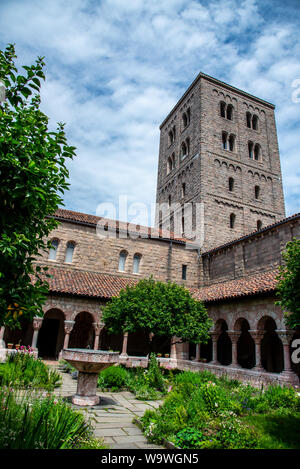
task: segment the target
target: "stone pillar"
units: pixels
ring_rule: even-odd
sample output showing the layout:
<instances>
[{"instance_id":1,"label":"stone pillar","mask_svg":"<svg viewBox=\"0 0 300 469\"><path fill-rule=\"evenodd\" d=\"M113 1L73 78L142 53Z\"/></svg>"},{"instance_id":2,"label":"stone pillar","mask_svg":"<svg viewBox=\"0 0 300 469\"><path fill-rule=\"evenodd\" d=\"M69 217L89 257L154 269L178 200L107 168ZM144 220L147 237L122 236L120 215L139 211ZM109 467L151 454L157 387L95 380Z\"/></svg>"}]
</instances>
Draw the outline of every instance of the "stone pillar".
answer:
<instances>
[{"instance_id":1,"label":"stone pillar","mask_svg":"<svg viewBox=\"0 0 300 469\"><path fill-rule=\"evenodd\" d=\"M219 363L217 359L217 343L220 333L220 332L213 331L215 332L211 332L212 344L212 360L210 363L214 365L218 365Z\"/></svg>"},{"instance_id":2,"label":"stone pillar","mask_svg":"<svg viewBox=\"0 0 300 469\"><path fill-rule=\"evenodd\" d=\"M123 335L123 341L122 352L120 356L122 357L126 357L128 356L127 351L128 336L128 332L125 332Z\"/></svg>"},{"instance_id":3,"label":"stone pillar","mask_svg":"<svg viewBox=\"0 0 300 469\"><path fill-rule=\"evenodd\" d=\"M72 330L74 326L75 322L74 320L65 320L64 323L64 333L65 331L64 343L63 347L64 349L68 348L69 341L69 337Z\"/></svg>"},{"instance_id":4,"label":"stone pillar","mask_svg":"<svg viewBox=\"0 0 300 469\"><path fill-rule=\"evenodd\" d=\"M264 334L264 330L249 330L248 332L250 333L252 338L253 338L255 345L255 367L252 369L259 371L263 371L263 369L261 361L261 342L263 338Z\"/></svg>"},{"instance_id":5,"label":"stone pillar","mask_svg":"<svg viewBox=\"0 0 300 469\"><path fill-rule=\"evenodd\" d=\"M104 323L100 322L99 323L95 322L96 323L92 323L94 329L95 335L94 344L93 348L94 350L98 350L99 346L99 339L101 332L104 327Z\"/></svg>"},{"instance_id":6,"label":"stone pillar","mask_svg":"<svg viewBox=\"0 0 300 469\"><path fill-rule=\"evenodd\" d=\"M240 331L227 331L227 333L231 340L232 346L232 359L231 366L236 367L240 367L239 363L238 365L237 347L237 343L240 336Z\"/></svg>"},{"instance_id":7,"label":"stone pillar","mask_svg":"<svg viewBox=\"0 0 300 469\"><path fill-rule=\"evenodd\" d=\"M4 339L5 327L6 326L1 326L0 329L0 349L3 348L1 349L5 348L5 343L3 337Z\"/></svg>"},{"instance_id":8,"label":"stone pillar","mask_svg":"<svg viewBox=\"0 0 300 469\"><path fill-rule=\"evenodd\" d=\"M277 333L282 342L283 346L283 361L284 367L283 372L288 373L293 373L291 365L290 348L290 343L294 334L294 332L293 331L285 330L276 330Z\"/></svg>"},{"instance_id":9,"label":"stone pillar","mask_svg":"<svg viewBox=\"0 0 300 469\"><path fill-rule=\"evenodd\" d=\"M194 361L199 362L200 360L200 343L199 343L197 344L196 345L196 356Z\"/></svg>"},{"instance_id":10,"label":"stone pillar","mask_svg":"<svg viewBox=\"0 0 300 469\"><path fill-rule=\"evenodd\" d=\"M43 317L34 317L33 322L33 328L34 330L33 335L31 348L34 350L37 350L37 346L38 334L43 322Z\"/></svg>"}]
</instances>

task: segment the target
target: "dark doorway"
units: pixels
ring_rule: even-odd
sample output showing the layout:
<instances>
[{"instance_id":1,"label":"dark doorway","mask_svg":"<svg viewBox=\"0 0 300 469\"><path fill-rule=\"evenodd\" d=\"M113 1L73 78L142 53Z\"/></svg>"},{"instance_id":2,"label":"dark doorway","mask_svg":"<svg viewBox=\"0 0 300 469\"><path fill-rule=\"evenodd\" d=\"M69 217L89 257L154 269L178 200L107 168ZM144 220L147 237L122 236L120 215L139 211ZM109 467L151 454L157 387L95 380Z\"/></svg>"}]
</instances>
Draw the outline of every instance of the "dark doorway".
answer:
<instances>
[{"instance_id":1,"label":"dark doorway","mask_svg":"<svg viewBox=\"0 0 300 469\"><path fill-rule=\"evenodd\" d=\"M241 334L238 340L237 345L237 352L238 364L244 368L249 369L255 367L255 344L249 332L250 327L247 320L243 319L240 325Z\"/></svg>"},{"instance_id":2,"label":"dark doorway","mask_svg":"<svg viewBox=\"0 0 300 469\"><path fill-rule=\"evenodd\" d=\"M94 345L94 331L92 323L93 323L93 317L90 313L86 312L82 312L77 315L75 319L75 323L70 335L69 344L69 348L86 348L93 349Z\"/></svg>"},{"instance_id":3,"label":"dark doorway","mask_svg":"<svg viewBox=\"0 0 300 469\"><path fill-rule=\"evenodd\" d=\"M56 350L57 340L59 329L60 323L59 319L49 318L44 318L41 329L40 329L38 337L37 347L39 351L39 356L50 359L51 358L56 358Z\"/></svg>"},{"instance_id":4,"label":"dark doorway","mask_svg":"<svg viewBox=\"0 0 300 469\"><path fill-rule=\"evenodd\" d=\"M275 321L271 318L266 318L264 325L265 333L261 343L262 365L265 370L269 372L273 372L278 373L283 371L283 345L276 332L276 325Z\"/></svg>"},{"instance_id":5,"label":"dark doorway","mask_svg":"<svg viewBox=\"0 0 300 469\"><path fill-rule=\"evenodd\" d=\"M207 343L208 344L201 343L200 348L200 355L201 359L205 359L207 361L205 362L210 362L212 359L212 339L210 338Z\"/></svg>"},{"instance_id":6,"label":"dark doorway","mask_svg":"<svg viewBox=\"0 0 300 469\"><path fill-rule=\"evenodd\" d=\"M218 339L217 344L217 359L220 364L226 366L232 363L232 346L230 338L227 333L228 327L225 321L221 321L219 326L221 332Z\"/></svg>"}]
</instances>

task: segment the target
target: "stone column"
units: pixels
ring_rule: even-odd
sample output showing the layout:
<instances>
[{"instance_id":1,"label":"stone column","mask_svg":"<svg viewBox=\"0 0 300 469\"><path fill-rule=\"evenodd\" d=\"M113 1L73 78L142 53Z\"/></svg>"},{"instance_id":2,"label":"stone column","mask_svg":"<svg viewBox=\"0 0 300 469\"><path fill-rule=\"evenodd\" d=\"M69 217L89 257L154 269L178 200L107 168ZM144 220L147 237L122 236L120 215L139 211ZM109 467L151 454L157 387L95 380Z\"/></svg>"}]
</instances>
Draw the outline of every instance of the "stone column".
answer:
<instances>
[{"instance_id":1,"label":"stone column","mask_svg":"<svg viewBox=\"0 0 300 469\"><path fill-rule=\"evenodd\" d=\"M170 356L170 358L176 360L177 358L177 346L176 341L178 340L177 337L173 336L171 339Z\"/></svg>"},{"instance_id":2,"label":"stone column","mask_svg":"<svg viewBox=\"0 0 300 469\"><path fill-rule=\"evenodd\" d=\"M95 335L94 344L93 348L94 350L98 350L99 346L99 339L101 332L104 327L104 323L100 322L99 323L95 322L96 323L92 323L94 329Z\"/></svg>"},{"instance_id":3,"label":"stone column","mask_svg":"<svg viewBox=\"0 0 300 469\"><path fill-rule=\"evenodd\" d=\"M3 338L4 336L5 330L5 326L1 326L0 329L0 349L3 348L5 348L5 343Z\"/></svg>"},{"instance_id":4,"label":"stone column","mask_svg":"<svg viewBox=\"0 0 300 469\"><path fill-rule=\"evenodd\" d=\"M237 347L237 343L240 336L240 331L227 331L227 333L230 339L231 339L232 347L232 359L231 366L236 367L240 367L239 363L238 365Z\"/></svg>"},{"instance_id":5,"label":"stone column","mask_svg":"<svg viewBox=\"0 0 300 469\"><path fill-rule=\"evenodd\" d=\"M276 330L277 333L282 342L283 346L283 350L284 354L283 355L284 363L283 361L284 367L283 372L288 372L288 373L292 372L290 352L290 343L294 334L294 332L293 331L285 330Z\"/></svg>"},{"instance_id":6,"label":"stone column","mask_svg":"<svg viewBox=\"0 0 300 469\"><path fill-rule=\"evenodd\" d=\"M220 332L213 331L215 332L211 332L212 344L212 360L210 363L214 365L218 365L219 363L217 359L217 342L220 335Z\"/></svg>"},{"instance_id":7,"label":"stone column","mask_svg":"<svg viewBox=\"0 0 300 469\"><path fill-rule=\"evenodd\" d=\"M37 350L37 346L38 334L43 322L43 317L34 317L33 322L33 328L34 330L33 335L31 348L34 350Z\"/></svg>"},{"instance_id":8,"label":"stone column","mask_svg":"<svg viewBox=\"0 0 300 469\"><path fill-rule=\"evenodd\" d=\"M128 356L127 351L128 336L128 332L125 332L123 335L123 341L122 352L120 356L122 357L126 357Z\"/></svg>"},{"instance_id":9,"label":"stone column","mask_svg":"<svg viewBox=\"0 0 300 469\"><path fill-rule=\"evenodd\" d=\"M200 360L200 343L196 344L196 356L194 360L194 361L199 362Z\"/></svg>"},{"instance_id":10,"label":"stone column","mask_svg":"<svg viewBox=\"0 0 300 469\"><path fill-rule=\"evenodd\" d=\"M262 366L261 359L261 342L263 338L264 334L264 330L249 330L248 332L250 333L252 338L253 338L255 345L255 366L253 369L258 371L262 371L264 370Z\"/></svg>"},{"instance_id":11,"label":"stone column","mask_svg":"<svg viewBox=\"0 0 300 469\"><path fill-rule=\"evenodd\" d=\"M69 337L72 330L74 326L75 322L74 320L65 320L64 323L64 333L65 331L64 343L63 347L64 349L68 348L69 341Z\"/></svg>"}]
</instances>

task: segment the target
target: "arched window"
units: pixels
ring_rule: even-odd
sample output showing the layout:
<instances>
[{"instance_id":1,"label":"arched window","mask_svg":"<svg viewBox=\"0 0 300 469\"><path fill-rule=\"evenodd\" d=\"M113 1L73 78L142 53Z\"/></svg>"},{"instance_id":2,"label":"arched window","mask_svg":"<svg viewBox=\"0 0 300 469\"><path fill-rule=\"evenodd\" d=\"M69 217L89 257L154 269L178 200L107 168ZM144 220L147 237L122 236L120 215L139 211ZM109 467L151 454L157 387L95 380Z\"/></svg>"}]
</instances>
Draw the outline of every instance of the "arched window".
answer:
<instances>
[{"instance_id":1,"label":"arched window","mask_svg":"<svg viewBox=\"0 0 300 469\"><path fill-rule=\"evenodd\" d=\"M246 114L246 119L247 127L250 128L251 128L251 114L252 113L248 112Z\"/></svg>"},{"instance_id":2,"label":"arched window","mask_svg":"<svg viewBox=\"0 0 300 469\"><path fill-rule=\"evenodd\" d=\"M249 141L248 144L248 148L249 158L253 159L253 146L254 148L253 142Z\"/></svg>"},{"instance_id":3,"label":"arched window","mask_svg":"<svg viewBox=\"0 0 300 469\"><path fill-rule=\"evenodd\" d=\"M169 157L167 161L167 174L168 174L172 171L173 167L173 162L171 157Z\"/></svg>"},{"instance_id":4,"label":"arched window","mask_svg":"<svg viewBox=\"0 0 300 469\"><path fill-rule=\"evenodd\" d=\"M258 231L262 229L262 221L261 220L257 220L257 229Z\"/></svg>"},{"instance_id":5,"label":"arched window","mask_svg":"<svg viewBox=\"0 0 300 469\"><path fill-rule=\"evenodd\" d=\"M233 118L233 107L230 103L227 107L226 114L226 116L228 120L232 120Z\"/></svg>"},{"instance_id":6,"label":"arched window","mask_svg":"<svg viewBox=\"0 0 300 469\"><path fill-rule=\"evenodd\" d=\"M236 217L234 213L230 214L230 228L233 229L235 225L235 221Z\"/></svg>"},{"instance_id":7,"label":"arched window","mask_svg":"<svg viewBox=\"0 0 300 469\"><path fill-rule=\"evenodd\" d=\"M169 195L168 198L168 206L171 207L171 195Z\"/></svg>"},{"instance_id":8,"label":"arched window","mask_svg":"<svg viewBox=\"0 0 300 469\"><path fill-rule=\"evenodd\" d=\"M260 194L260 186L256 185L255 188L255 199L258 199Z\"/></svg>"},{"instance_id":9,"label":"arched window","mask_svg":"<svg viewBox=\"0 0 300 469\"><path fill-rule=\"evenodd\" d=\"M168 136L169 134L169 145L171 145L174 141L174 134L173 130L170 130Z\"/></svg>"},{"instance_id":10,"label":"arched window","mask_svg":"<svg viewBox=\"0 0 300 469\"><path fill-rule=\"evenodd\" d=\"M229 184L229 190L231 193L234 189L234 179L231 177L230 177L228 182Z\"/></svg>"},{"instance_id":11,"label":"arched window","mask_svg":"<svg viewBox=\"0 0 300 469\"><path fill-rule=\"evenodd\" d=\"M231 134L229 137L229 149L230 151L234 151L235 147L235 136Z\"/></svg>"},{"instance_id":12,"label":"arched window","mask_svg":"<svg viewBox=\"0 0 300 469\"><path fill-rule=\"evenodd\" d=\"M184 141L181 145L181 160L182 160L188 155L188 151L187 146L185 142Z\"/></svg>"},{"instance_id":13,"label":"arched window","mask_svg":"<svg viewBox=\"0 0 300 469\"><path fill-rule=\"evenodd\" d=\"M71 263L73 259L73 256L75 247L75 243L73 242L68 242L67 245L65 257L65 262L67 262Z\"/></svg>"},{"instance_id":14,"label":"arched window","mask_svg":"<svg viewBox=\"0 0 300 469\"><path fill-rule=\"evenodd\" d=\"M125 272L125 268L127 256L128 255L126 251L121 251L120 255L119 256L119 265L118 270L123 272L124 270Z\"/></svg>"},{"instance_id":15,"label":"arched window","mask_svg":"<svg viewBox=\"0 0 300 469\"><path fill-rule=\"evenodd\" d=\"M226 116L226 103L224 102L220 102L220 113L221 117L225 118Z\"/></svg>"},{"instance_id":16,"label":"arched window","mask_svg":"<svg viewBox=\"0 0 300 469\"><path fill-rule=\"evenodd\" d=\"M222 132L222 148L225 150L227 150L227 134L226 132Z\"/></svg>"},{"instance_id":17,"label":"arched window","mask_svg":"<svg viewBox=\"0 0 300 469\"><path fill-rule=\"evenodd\" d=\"M254 130L258 130L258 117L257 115L253 115L252 120L252 127Z\"/></svg>"},{"instance_id":18,"label":"arched window","mask_svg":"<svg viewBox=\"0 0 300 469\"><path fill-rule=\"evenodd\" d=\"M51 241L51 245L48 258L50 260L56 260L57 251L58 249L59 241L58 239L54 239Z\"/></svg>"},{"instance_id":19,"label":"arched window","mask_svg":"<svg viewBox=\"0 0 300 469\"><path fill-rule=\"evenodd\" d=\"M187 115L186 113L183 113L182 118L183 125L184 129L188 124L188 120Z\"/></svg>"},{"instance_id":20,"label":"arched window","mask_svg":"<svg viewBox=\"0 0 300 469\"><path fill-rule=\"evenodd\" d=\"M139 273L141 257L143 257L139 254L135 254L133 258L133 273Z\"/></svg>"},{"instance_id":21,"label":"arched window","mask_svg":"<svg viewBox=\"0 0 300 469\"><path fill-rule=\"evenodd\" d=\"M259 159L260 161L261 155L260 146L259 144L255 144L254 151L254 159L258 161Z\"/></svg>"},{"instance_id":22,"label":"arched window","mask_svg":"<svg viewBox=\"0 0 300 469\"><path fill-rule=\"evenodd\" d=\"M186 183L182 183L181 190L181 197L185 197L186 193Z\"/></svg>"}]
</instances>

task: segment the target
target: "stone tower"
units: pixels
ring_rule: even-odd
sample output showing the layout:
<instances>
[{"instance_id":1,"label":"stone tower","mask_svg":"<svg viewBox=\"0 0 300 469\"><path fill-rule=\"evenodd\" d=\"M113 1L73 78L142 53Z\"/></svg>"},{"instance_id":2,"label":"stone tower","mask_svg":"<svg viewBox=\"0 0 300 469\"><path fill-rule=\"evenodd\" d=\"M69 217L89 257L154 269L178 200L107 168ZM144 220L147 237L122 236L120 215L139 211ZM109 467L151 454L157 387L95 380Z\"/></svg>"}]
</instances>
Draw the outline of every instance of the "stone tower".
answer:
<instances>
[{"instance_id":1,"label":"stone tower","mask_svg":"<svg viewBox=\"0 0 300 469\"><path fill-rule=\"evenodd\" d=\"M203 252L260 229L285 217L285 212L280 163L274 112L274 105L204 74L200 73L162 123L160 127L160 142L156 200L157 204L156 217L156 225L162 228L169 228L182 235L186 235L188 221L190 230L203 231L199 245ZM201 228L199 224L200 217L202 221Z\"/></svg>"}]
</instances>

